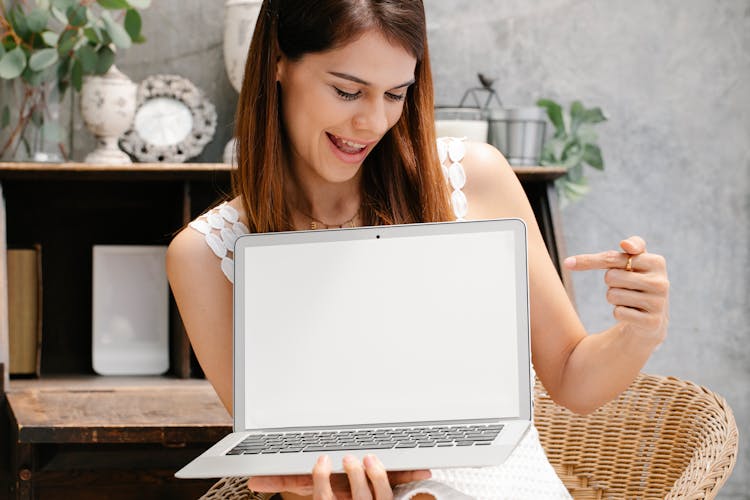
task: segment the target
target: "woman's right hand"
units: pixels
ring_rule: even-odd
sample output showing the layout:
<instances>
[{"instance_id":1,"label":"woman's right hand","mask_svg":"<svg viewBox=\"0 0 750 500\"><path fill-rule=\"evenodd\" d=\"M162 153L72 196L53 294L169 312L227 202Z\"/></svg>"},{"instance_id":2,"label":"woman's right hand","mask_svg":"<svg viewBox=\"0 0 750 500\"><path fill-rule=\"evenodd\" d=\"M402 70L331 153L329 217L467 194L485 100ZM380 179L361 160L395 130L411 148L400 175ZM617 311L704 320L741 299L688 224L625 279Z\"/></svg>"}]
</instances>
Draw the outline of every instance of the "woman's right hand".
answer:
<instances>
[{"instance_id":1,"label":"woman's right hand","mask_svg":"<svg viewBox=\"0 0 750 500\"><path fill-rule=\"evenodd\" d=\"M373 455L366 456L363 462L352 456L344 457L343 466L346 474L331 474L332 466L330 458L324 455L318 458L311 475L275 476L256 476L249 479L248 486L252 491L274 493L281 492L286 500L294 496L312 498L316 500L391 500L393 496L392 487L401 484L430 478L431 474L429 470L387 472L381 462Z\"/></svg>"}]
</instances>

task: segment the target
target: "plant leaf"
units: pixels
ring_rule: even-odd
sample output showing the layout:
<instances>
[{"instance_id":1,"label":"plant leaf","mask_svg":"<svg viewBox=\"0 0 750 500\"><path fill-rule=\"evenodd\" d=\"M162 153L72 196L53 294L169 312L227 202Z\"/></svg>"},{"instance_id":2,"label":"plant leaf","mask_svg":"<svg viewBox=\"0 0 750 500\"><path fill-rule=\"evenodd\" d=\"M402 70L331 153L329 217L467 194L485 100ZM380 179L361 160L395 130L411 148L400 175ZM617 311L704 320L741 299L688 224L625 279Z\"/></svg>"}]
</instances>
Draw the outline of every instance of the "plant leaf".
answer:
<instances>
[{"instance_id":1,"label":"plant leaf","mask_svg":"<svg viewBox=\"0 0 750 500\"><path fill-rule=\"evenodd\" d=\"M128 4L129 3L131 7L139 9L146 9L150 6L151 2L151 0L128 0Z\"/></svg>"},{"instance_id":2,"label":"plant leaf","mask_svg":"<svg viewBox=\"0 0 750 500\"><path fill-rule=\"evenodd\" d=\"M562 109L560 105L553 101L548 99L541 99L537 101L536 105L545 109L549 118L556 130L555 136L560 137L564 136L566 132L562 113Z\"/></svg>"},{"instance_id":3,"label":"plant leaf","mask_svg":"<svg viewBox=\"0 0 750 500\"><path fill-rule=\"evenodd\" d=\"M50 10L54 18L66 26L68 22L67 17L65 13L64 14L65 10L61 10L56 7L52 6Z\"/></svg>"},{"instance_id":4,"label":"plant leaf","mask_svg":"<svg viewBox=\"0 0 750 500\"><path fill-rule=\"evenodd\" d=\"M73 48L76 44L78 40L78 30L74 29L69 29L62 33L59 40L57 49L60 56L64 56L68 54Z\"/></svg>"},{"instance_id":5,"label":"plant leaf","mask_svg":"<svg viewBox=\"0 0 750 500\"><path fill-rule=\"evenodd\" d=\"M128 9L130 6L127 0L97 0L97 2L102 8L112 10L117 10Z\"/></svg>"},{"instance_id":6,"label":"plant leaf","mask_svg":"<svg viewBox=\"0 0 750 500\"><path fill-rule=\"evenodd\" d=\"M98 56L96 68L95 72L100 75L106 73L110 68L114 62L115 58L115 54L109 46L102 46L98 51Z\"/></svg>"},{"instance_id":7,"label":"plant leaf","mask_svg":"<svg viewBox=\"0 0 750 500\"><path fill-rule=\"evenodd\" d=\"M64 13L71 7L75 6L78 2L78 0L50 0L53 7Z\"/></svg>"},{"instance_id":8,"label":"plant leaf","mask_svg":"<svg viewBox=\"0 0 750 500\"><path fill-rule=\"evenodd\" d=\"M585 115L584 122L594 124L606 121L607 119L602 110L598 108L593 108L585 110Z\"/></svg>"},{"instance_id":9,"label":"plant leaf","mask_svg":"<svg viewBox=\"0 0 750 500\"><path fill-rule=\"evenodd\" d=\"M26 17L22 9L20 4L16 4L14 8L10 9L9 15L9 20L14 30L22 39L26 39L31 33L27 23Z\"/></svg>"},{"instance_id":10,"label":"plant leaf","mask_svg":"<svg viewBox=\"0 0 750 500\"><path fill-rule=\"evenodd\" d=\"M29 60L29 67L35 71L41 71L48 67L49 67L56 63L59 59L58 52L54 47L40 50L33 54Z\"/></svg>"},{"instance_id":11,"label":"plant leaf","mask_svg":"<svg viewBox=\"0 0 750 500\"><path fill-rule=\"evenodd\" d=\"M595 144L598 138L598 136L594 130L592 125L588 123L582 123L578 130L577 137L581 144Z\"/></svg>"},{"instance_id":12,"label":"plant leaf","mask_svg":"<svg viewBox=\"0 0 750 500\"><path fill-rule=\"evenodd\" d=\"M583 161L590 166L599 170L604 170L604 164L600 148L596 145L592 144L585 144L584 150Z\"/></svg>"},{"instance_id":13,"label":"plant leaf","mask_svg":"<svg viewBox=\"0 0 750 500\"><path fill-rule=\"evenodd\" d=\"M578 131L579 127L585 118L585 109L580 101L574 101L571 106L570 111L570 121L571 135L576 135Z\"/></svg>"},{"instance_id":14,"label":"plant leaf","mask_svg":"<svg viewBox=\"0 0 750 500\"><path fill-rule=\"evenodd\" d=\"M0 78L9 79L17 78L25 69L27 61L26 55L21 47L16 47L16 48L6 53L0 61Z\"/></svg>"},{"instance_id":15,"label":"plant leaf","mask_svg":"<svg viewBox=\"0 0 750 500\"><path fill-rule=\"evenodd\" d=\"M72 79L72 84L75 89L80 92L82 87L83 74L83 70L81 62L77 59L73 64L71 77Z\"/></svg>"},{"instance_id":16,"label":"plant leaf","mask_svg":"<svg viewBox=\"0 0 750 500\"><path fill-rule=\"evenodd\" d=\"M71 56L61 57L57 70L57 77L58 81L66 80L71 66Z\"/></svg>"},{"instance_id":17,"label":"plant leaf","mask_svg":"<svg viewBox=\"0 0 750 500\"><path fill-rule=\"evenodd\" d=\"M31 32L37 33L41 32L46 28L49 18L48 12L39 8L35 8L28 14L26 19L28 27Z\"/></svg>"},{"instance_id":18,"label":"plant leaf","mask_svg":"<svg viewBox=\"0 0 750 500\"><path fill-rule=\"evenodd\" d=\"M120 48L125 49L129 48L131 46L132 42L130 37L126 30L119 24L113 20L111 16L106 12L102 12L102 18L105 24L106 30L115 45Z\"/></svg>"},{"instance_id":19,"label":"plant leaf","mask_svg":"<svg viewBox=\"0 0 750 500\"><path fill-rule=\"evenodd\" d=\"M31 86L36 87L41 85L47 81L54 79L54 72L46 71L35 71L29 67L27 67L22 74L22 79L26 82Z\"/></svg>"},{"instance_id":20,"label":"plant leaf","mask_svg":"<svg viewBox=\"0 0 750 500\"><path fill-rule=\"evenodd\" d=\"M8 105L3 106L2 115L0 118L0 128L6 128L10 123L10 110Z\"/></svg>"},{"instance_id":21,"label":"plant leaf","mask_svg":"<svg viewBox=\"0 0 750 500\"><path fill-rule=\"evenodd\" d=\"M84 34L89 41L97 46L101 43L101 39L97 28L92 27L88 27L84 29Z\"/></svg>"},{"instance_id":22,"label":"plant leaf","mask_svg":"<svg viewBox=\"0 0 750 500\"><path fill-rule=\"evenodd\" d=\"M81 27L85 26L88 22L88 10L85 6L81 5L77 5L77 6L69 8L67 12L67 15L70 25L74 27Z\"/></svg>"},{"instance_id":23,"label":"plant leaf","mask_svg":"<svg viewBox=\"0 0 750 500\"><path fill-rule=\"evenodd\" d=\"M48 46L52 47L56 47L58 43L60 38L59 34L51 31L44 31L41 35L43 40Z\"/></svg>"},{"instance_id":24,"label":"plant leaf","mask_svg":"<svg viewBox=\"0 0 750 500\"><path fill-rule=\"evenodd\" d=\"M126 30L131 39L134 40L139 37L141 33L142 23L141 16L137 11L133 9L129 9L126 14L124 24Z\"/></svg>"},{"instance_id":25,"label":"plant leaf","mask_svg":"<svg viewBox=\"0 0 750 500\"><path fill-rule=\"evenodd\" d=\"M92 45L87 43L81 46L76 52L76 57L81 63L84 74L91 74L96 72L98 58L97 54Z\"/></svg>"}]
</instances>

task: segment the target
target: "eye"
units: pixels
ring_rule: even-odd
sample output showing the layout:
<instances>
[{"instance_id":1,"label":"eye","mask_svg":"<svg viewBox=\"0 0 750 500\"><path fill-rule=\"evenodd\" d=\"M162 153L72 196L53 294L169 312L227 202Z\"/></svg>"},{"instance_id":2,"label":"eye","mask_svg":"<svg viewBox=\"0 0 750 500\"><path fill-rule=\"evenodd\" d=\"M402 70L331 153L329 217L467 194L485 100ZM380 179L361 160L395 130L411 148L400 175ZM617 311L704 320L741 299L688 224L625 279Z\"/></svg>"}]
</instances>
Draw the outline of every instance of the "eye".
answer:
<instances>
[{"instance_id":1,"label":"eye","mask_svg":"<svg viewBox=\"0 0 750 500\"><path fill-rule=\"evenodd\" d=\"M352 101L356 99L361 95L361 91L356 93L348 93L336 87L334 87L334 88L339 96L343 99L347 101Z\"/></svg>"},{"instance_id":2,"label":"eye","mask_svg":"<svg viewBox=\"0 0 750 500\"><path fill-rule=\"evenodd\" d=\"M388 92L385 94L387 98L395 102L400 102L404 100L405 98L405 94L395 94Z\"/></svg>"}]
</instances>

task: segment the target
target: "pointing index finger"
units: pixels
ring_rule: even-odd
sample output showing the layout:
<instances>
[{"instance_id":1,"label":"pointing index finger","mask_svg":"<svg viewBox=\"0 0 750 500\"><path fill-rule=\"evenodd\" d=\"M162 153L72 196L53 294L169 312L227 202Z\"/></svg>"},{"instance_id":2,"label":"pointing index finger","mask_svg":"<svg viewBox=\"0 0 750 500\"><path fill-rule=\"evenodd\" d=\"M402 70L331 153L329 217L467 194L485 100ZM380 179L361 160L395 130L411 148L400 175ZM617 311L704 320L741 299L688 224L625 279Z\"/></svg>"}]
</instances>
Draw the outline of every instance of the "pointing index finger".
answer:
<instances>
[{"instance_id":1,"label":"pointing index finger","mask_svg":"<svg viewBox=\"0 0 750 500\"><path fill-rule=\"evenodd\" d=\"M626 253L618 252L613 250L594 254L585 254L569 257L564 261L565 265L568 269L577 271L621 268L625 268L628 259L630 255Z\"/></svg>"}]
</instances>

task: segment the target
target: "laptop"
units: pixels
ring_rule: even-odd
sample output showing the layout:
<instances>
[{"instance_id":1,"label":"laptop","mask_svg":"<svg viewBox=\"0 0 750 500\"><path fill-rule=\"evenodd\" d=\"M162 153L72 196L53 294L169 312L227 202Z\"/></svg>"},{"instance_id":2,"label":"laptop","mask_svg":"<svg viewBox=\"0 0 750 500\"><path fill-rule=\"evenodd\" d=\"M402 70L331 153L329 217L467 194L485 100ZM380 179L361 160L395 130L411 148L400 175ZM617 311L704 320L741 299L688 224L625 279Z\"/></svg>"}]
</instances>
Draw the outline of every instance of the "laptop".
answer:
<instances>
[{"instance_id":1,"label":"laptop","mask_svg":"<svg viewBox=\"0 0 750 500\"><path fill-rule=\"evenodd\" d=\"M175 474L179 478L206 478L235 476L309 474L320 454L330 455L334 472L341 472L343 456L375 454L389 470L501 465L528 430L532 417L532 393L526 227L521 219L501 219L480 221L414 224L316 231L252 234L238 238L235 248L234 325L234 431Z\"/></svg>"}]
</instances>

